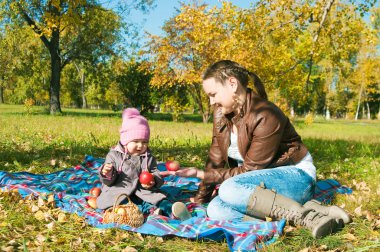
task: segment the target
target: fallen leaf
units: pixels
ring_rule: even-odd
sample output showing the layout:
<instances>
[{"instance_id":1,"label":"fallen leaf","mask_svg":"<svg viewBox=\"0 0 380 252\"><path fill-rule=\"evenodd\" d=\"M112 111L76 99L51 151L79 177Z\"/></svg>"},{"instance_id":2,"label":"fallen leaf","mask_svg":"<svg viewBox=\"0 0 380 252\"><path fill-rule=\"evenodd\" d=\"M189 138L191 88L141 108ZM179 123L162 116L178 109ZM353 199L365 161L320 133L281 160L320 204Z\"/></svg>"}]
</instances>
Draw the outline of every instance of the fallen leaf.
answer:
<instances>
[{"instance_id":1,"label":"fallen leaf","mask_svg":"<svg viewBox=\"0 0 380 252\"><path fill-rule=\"evenodd\" d=\"M156 237L156 242L161 243L165 242L164 241L162 237Z\"/></svg>"},{"instance_id":2,"label":"fallen leaf","mask_svg":"<svg viewBox=\"0 0 380 252\"><path fill-rule=\"evenodd\" d=\"M66 214L61 212L61 213L58 214L58 222L66 222L67 220Z\"/></svg>"},{"instance_id":3,"label":"fallen leaf","mask_svg":"<svg viewBox=\"0 0 380 252\"><path fill-rule=\"evenodd\" d=\"M46 225L46 227L50 230L52 230L55 226L55 222L53 221Z\"/></svg>"},{"instance_id":4,"label":"fallen leaf","mask_svg":"<svg viewBox=\"0 0 380 252\"><path fill-rule=\"evenodd\" d=\"M8 247L2 246L1 249L2 251L7 252L13 252L14 251L14 247L12 246L6 246Z\"/></svg>"},{"instance_id":5,"label":"fallen leaf","mask_svg":"<svg viewBox=\"0 0 380 252\"><path fill-rule=\"evenodd\" d=\"M284 229L284 232L287 233L293 232L296 228L292 226L288 225L286 225Z\"/></svg>"},{"instance_id":6,"label":"fallen leaf","mask_svg":"<svg viewBox=\"0 0 380 252\"><path fill-rule=\"evenodd\" d=\"M347 233L343 235L343 237L345 240L354 241L358 239L354 236L354 235L350 233Z\"/></svg>"},{"instance_id":7,"label":"fallen leaf","mask_svg":"<svg viewBox=\"0 0 380 252\"><path fill-rule=\"evenodd\" d=\"M38 211L39 209L40 208L36 205L32 205L31 210L33 213Z\"/></svg>"},{"instance_id":8,"label":"fallen leaf","mask_svg":"<svg viewBox=\"0 0 380 252\"><path fill-rule=\"evenodd\" d=\"M137 238L142 241L144 241L144 239L142 235L140 234L142 233L136 233Z\"/></svg>"},{"instance_id":9,"label":"fallen leaf","mask_svg":"<svg viewBox=\"0 0 380 252\"><path fill-rule=\"evenodd\" d=\"M40 207L45 205L45 203L41 196L39 196L38 199L38 206Z\"/></svg>"},{"instance_id":10,"label":"fallen leaf","mask_svg":"<svg viewBox=\"0 0 380 252\"><path fill-rule=\"evenodd\" d=\"M138 250L132 247L129 246L125 248L121 251L124 252L137 252Z\"/></svg>"},{"instance_id":11,"label":"fallen leaf","mask_svg":"<svg viewBox=\"0 0 380 252\"><path fill-rule=\"evenodd\" d=\"M297 252L310 252L311 251L310 247L308 247L303 249L302 249Z\"/></svg>"},{"instance_id":12,"label":"fallen leaf","mask_svg":"<svg viewBox=\"0 0 380 252\"><path fill-rule=\"evenodd\" d=\"M356 216L361 217L362 216L362 212L361 207L362 209L362 205L361 205L355 209L354 212Z\"/></svg>"},{"instance_id":13,"label":"fallen leaf","mask_svg":"<svg viewBox=\"0 0 380 252\"><path fill-rule=\"evenodd\" d=\"M45 217L44 213L40 210L38 211L34 214L34 216L36 219L41 221L45 219Z\"/></svg>"}]
</instances>

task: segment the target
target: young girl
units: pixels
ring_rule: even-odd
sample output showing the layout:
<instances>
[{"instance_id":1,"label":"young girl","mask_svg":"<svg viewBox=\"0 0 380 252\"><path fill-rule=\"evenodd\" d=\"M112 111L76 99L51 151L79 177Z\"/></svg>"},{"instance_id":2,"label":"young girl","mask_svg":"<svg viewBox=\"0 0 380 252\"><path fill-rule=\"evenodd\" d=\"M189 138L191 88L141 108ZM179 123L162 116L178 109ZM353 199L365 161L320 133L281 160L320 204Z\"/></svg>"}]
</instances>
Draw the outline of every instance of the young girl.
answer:
<instances>
[{"instance_id":1,"label":"young girl","mask_svg":"<svg viewBox=\"0 0 380 252\"><path fill-rule=\"evenodd\" d=\"M91 207L102 209L106 209L112 206L119 195L123 193L129 195L132 201L142 206L143 209L152 205L157 206L160 210L155 212L162 212L168 216L172 215L177 219L185 220L191 217L184 203L180 202L172 203L166 199L166 195L162 193L159 189L164 182L157 168L157 163L155 158L148 147L150 131L147 119L141 115L137 109L133 108L129 108L123 111L122 118L122 125L120 131L120 140L118 144L110 150L106 157L104 165L100 167L99 171L100 179L102 183L102 191L96 200L96 205ZM147 171L153 175L154 179L148 184L140 184L139 177L143 171ZM125 196L120 201L127 200Z\"/></svg>"}]
</instances>

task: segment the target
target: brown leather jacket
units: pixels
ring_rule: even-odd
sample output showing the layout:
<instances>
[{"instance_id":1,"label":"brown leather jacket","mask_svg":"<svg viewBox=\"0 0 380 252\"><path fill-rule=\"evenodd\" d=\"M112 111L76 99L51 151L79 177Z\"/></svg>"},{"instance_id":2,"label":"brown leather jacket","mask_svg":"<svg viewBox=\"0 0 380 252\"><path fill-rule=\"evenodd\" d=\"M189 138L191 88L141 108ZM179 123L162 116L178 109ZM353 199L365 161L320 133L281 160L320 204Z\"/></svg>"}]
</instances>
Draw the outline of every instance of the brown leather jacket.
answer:
<instances>
[{"instance_id":1,"label":"brown leather jacket","mask_svg":"<svg viewBox=\"0 0 380 252\"><path fill-rule=\"evenodd\" d=\"M222 115L220 108L215 107L214 114L213 136L211 145L205 170L205 175L202 185L218 184L231 177L249 171L294 164L302 160L308 151L286 115L274 104L261 98L248 88L246 101L240 114L236 115ZM238 148L241 155L244 159L242 166L238 166L234 160L228 157L227 153L230 143L230 136L233 123L238 128Z\"/></svg>"}]
</instances>

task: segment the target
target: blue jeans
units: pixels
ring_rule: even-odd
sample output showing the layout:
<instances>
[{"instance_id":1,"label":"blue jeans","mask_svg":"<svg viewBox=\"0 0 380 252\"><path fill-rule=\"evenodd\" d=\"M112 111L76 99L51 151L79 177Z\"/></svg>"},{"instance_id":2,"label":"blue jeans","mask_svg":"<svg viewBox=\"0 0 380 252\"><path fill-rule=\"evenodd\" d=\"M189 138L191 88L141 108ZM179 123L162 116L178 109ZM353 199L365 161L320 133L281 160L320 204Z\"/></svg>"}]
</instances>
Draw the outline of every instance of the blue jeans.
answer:
<instances>
[{"instance_id":1,"label":"blue jeans","mask_svg":"<svg viewBox=\"0 0 380 252\"><path fill-rule=\"evenodd\" d=\"M285 166L275 168L252 171L237 175L226 180L220 185L218 196L213 199L209 204L207 208L207 213L210 218L221 220L236 220L241 221L245 215L249 200L256 187L262 182L264 183L267 189L275 189L277 193L290 198L302 204L313 198L315 181L312 177L302 170L293 166Z\"/></svg>"}]
</instances>

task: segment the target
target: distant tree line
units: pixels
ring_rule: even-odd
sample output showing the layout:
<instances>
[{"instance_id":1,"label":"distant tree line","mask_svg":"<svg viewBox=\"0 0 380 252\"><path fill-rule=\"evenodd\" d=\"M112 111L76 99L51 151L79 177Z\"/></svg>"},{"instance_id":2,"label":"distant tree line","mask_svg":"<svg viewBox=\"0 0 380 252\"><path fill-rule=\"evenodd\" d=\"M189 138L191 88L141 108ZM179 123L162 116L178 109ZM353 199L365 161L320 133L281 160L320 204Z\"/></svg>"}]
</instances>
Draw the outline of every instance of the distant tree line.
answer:
<instances>
[{"instance_id":1,"label":"distant tree line","mask_svg":"<svg viewBox=\"0 0 380 252\"><path fill-rule=\"evenodd\" d=\"M125 22L126 10L150 9L154 1L144 0L138 1L133 5L124 5L113 0L112 9L108 9L98 1L66 1L16 1L6 0L1 3L0 48L0 103L22 104L26 102L49 106L50 114L61 113L61 107L80 107L107 108L119 110L127 106L133 106L145 111L171 111L175 120L186 110L201 114L205 122L209 120L212 112L201 86L201 74L207 66L220 59L229 59L239 62L262 78L270 98L290 115L322 114L326 117L357 119L380 119L380 65L379 44L380 10L378 1L341 0L301 1L256 1L248 8L240 8L226 1L219 7L211 7L196 1L190 4L182 4L180 10L165 23L163 36L147 34L145 45L125 46L124 37L134 38L133 25Z\"/></svg>"}]
</instances>

